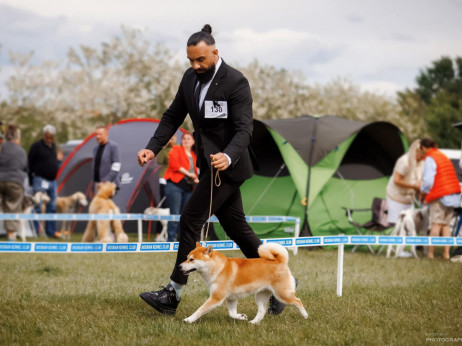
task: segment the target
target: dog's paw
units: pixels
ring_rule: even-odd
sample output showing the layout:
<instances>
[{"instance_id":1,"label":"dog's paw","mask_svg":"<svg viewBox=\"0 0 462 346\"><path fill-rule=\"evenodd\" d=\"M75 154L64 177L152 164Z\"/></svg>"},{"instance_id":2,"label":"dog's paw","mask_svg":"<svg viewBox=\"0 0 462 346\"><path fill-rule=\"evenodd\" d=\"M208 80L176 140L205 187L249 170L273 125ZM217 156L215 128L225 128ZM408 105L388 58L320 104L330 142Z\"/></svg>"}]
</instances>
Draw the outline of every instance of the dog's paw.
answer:
<instances>
[{"instance_id":1,"label":"dog's paw","mask_svg":"<svg viewBox=\"0 0 462 346\"><path fill-rule=\"evenodd\" d=\"M237 319L240 320L247 321L248 319L248 317L244 314L239 314Z\"/></svg>"},{"instance_id":2,"label":"dog's paw","mask_svg":"<svg viewBox=\"0 0 462 346\"><path fill-rule=\"evenodd\" d=\"M122 233L118 234L116 238L118 243L123 243L128 242L128 237L125 233Z\"/></svg>"},{"instance_id":3,"label":"dog's paw","mask_svg":"<svg viewBox=\"0 0 462 346\"><path fill-rule=\"evenodd\" d=\"M197 320L195 319L191 316L189 317L184 319L184 322L191 323L195 322Z\"/></svg>"}]
</instances>

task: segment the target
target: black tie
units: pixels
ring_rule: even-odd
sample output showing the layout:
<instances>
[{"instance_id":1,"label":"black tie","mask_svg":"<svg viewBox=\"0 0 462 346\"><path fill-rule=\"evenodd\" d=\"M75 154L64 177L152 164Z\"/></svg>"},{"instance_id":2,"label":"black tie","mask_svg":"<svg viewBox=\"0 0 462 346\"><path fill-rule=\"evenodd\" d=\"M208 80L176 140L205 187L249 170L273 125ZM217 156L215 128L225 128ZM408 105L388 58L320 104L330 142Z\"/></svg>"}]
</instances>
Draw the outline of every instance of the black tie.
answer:
<instances>
[{"instance_id":1,"label":"black tie","mask_svg":"<svg viewBox=\"0 0 462 346\"><path fill-rule=\"evenodd\" d=\"M202 84L199 80L197 87L196 87L194 95L198 112L200 112L200 97L202 85Z\"/></svg>"}]
</instances>

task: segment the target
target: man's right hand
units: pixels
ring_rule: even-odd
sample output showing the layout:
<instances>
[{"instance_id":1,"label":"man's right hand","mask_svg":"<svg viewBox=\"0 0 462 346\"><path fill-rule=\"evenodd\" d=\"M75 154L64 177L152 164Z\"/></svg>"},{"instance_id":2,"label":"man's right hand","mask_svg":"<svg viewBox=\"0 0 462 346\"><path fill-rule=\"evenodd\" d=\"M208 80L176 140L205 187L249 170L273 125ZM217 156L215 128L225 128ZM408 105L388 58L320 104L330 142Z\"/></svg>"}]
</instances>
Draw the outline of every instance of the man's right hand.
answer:
<instances>
[{"instance_id":1,"label":"man's right hand","mask_svg":"<svg viewBox=\"0 0 462 346\"><path fill-rule=\"evenodd\" d=\"M155 155L154 155L153 151L152 151L148 149L143 149L138 152L138 164L142 167L149 161L153 159L154 159Z\"/></svg>"}]
</instances>

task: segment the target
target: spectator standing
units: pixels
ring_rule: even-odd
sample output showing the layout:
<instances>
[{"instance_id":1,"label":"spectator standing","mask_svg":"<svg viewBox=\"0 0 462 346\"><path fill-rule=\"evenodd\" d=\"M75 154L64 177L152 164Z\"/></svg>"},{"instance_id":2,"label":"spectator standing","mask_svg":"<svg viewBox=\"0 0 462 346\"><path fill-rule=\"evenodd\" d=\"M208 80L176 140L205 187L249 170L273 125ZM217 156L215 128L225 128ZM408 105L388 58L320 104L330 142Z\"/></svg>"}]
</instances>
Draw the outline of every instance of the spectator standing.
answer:
<instances>
[{"instance_id":1,"label":"spectator standing","mask_svg":"<svg viewBox=\"0 0 462 346\"><path fill-rule=\"evenodd\" d=\"M181 140L181 146L174 146L169 153L168 163L168 167L164 176L167 182L165 189L165 194L168 205L170 209L170 214L177 215L181 214L182 209L191 196L193 189L193 184L199 182L198 177L198 173L196 165L196 155L192 149L195 143L191 133L184 133ZM167 241L174 242L178 232L178 222L169 222L167 229L168 237Z\"/></svg>"},{"instance_id":2,"label":"spectator standing","mask_svg":"<svg viewBox=\"0 0 462 346\"><path fill-rule=\"evenodd\" d=\"M156 157L156 161L161 167L159 171L159 183L160 201L157 207L169 208L168 203L166 200L165 192L165 188L167 183L166 179L164 177L166 171L168 167L168 160L169 154L173 147L178 145L176 144L177 136L173 135L170 139L166 146L160 151ZM156 241L161 241L160 236L162 230L162 226L160 222L156 222Z\"/></svg>"},{"instance_id":3,"label":"spectator standing","mask_svg":"<svg viewBox=\"0 0 462 346\"><path fill-rule=\"evenodd\" d=\"M1 148L0 155L0 192L1 208L3 213L21 213L24 194L24 183L27 176L27 156L25 151L20 145L20 129L14 125L9 125L5 134L5 140L0 144ZM4 224L7 231L7 237L9 241L14 241L20 222L19 220L5 220Z\"/></svg>"},{"instance_id":4,"label":"spectator standing","mask_svg":"<svg viewBox=\"0 0 462 346\"><path fill-rule=\"evenodd\" d=\"M430 210L430 224L431 222L430 236L435 237L439 236L448 237L451 235L450 222L454 214L454 208L460 206L460 194L461 190L454 167L448 157L438 150L435 142L430 139L426 138L421 140L421 148L425 156L425 160L422 185L421 190L425 195L425 201L429 204ZM443 259L449 259L449 246L443 247ZM430 246L427 257L431 259L434 257L435 246Z\"/></svg>"},{"instance_id":5,"label":"spectator standing","mask_svg":"<svg viewBox=\"0 0 462 346\"><path fill-rule=\"evenodd\" d=\"M414 197L420 192L420 188L422 181L422 177L424 164L423 159L423 154L420 148L420 140L415 140L411 145L408 152L401 156L397 161L394 167L393 173L389 180L386 190L388 211L387 219L388 223L393 225L397 222L399 214L403 211L413 207Z\"/></svg>"},{"instance_id":6,"label":"spectator standing","mask_svg":"<svg viewBox=\"0 0 462 346\"><path fill-rule=\"evenodd\" d=\"M29 182L31 185L34 193L41 191L45 192L49 196L50 201L46 206L46 213L56 213L56 208L57 186L55 181L58 170L57 148L54 142L54 137L56 133L56 128L52 125L46 125L43 129L43 138L31 145L28 156L29 172ZM45 232L48 237L56 237L56 221L49 220L45 222ZM41 213L41 205L37 205L34 209L36 213ZM35 226L38 231L39 226L38 222L34 221Z\"/></svg>"},{"instance_id":7,"label":"spectator standing","mask_svg":"<svg viewBox=\"0 0 462 346\"><path fill-rule=\"evenodd\" d=\"M116 142L109 140L109 136L107 127L100 125L96 127L95 136L98 145L93 148L93 162L92 166L93 178L95 191L99 183L108 181L113 182L119 187L119 179L118 179L121 168L121 160L119 148Z\"/></svg>"},{"instance_id":8,"label":"spectator standing","mask_svg":"<svg viewBox=\"0 0 462 346\"><path fill-rule=\"evenodd\" d=\"M159 183L160 195L161 201L165 196L165 187L167 183L166 179L164 177L168 167L169 158L169 154L173 147L177 146L176 142L177 138L176 135L173 135L165 147L160 151L156 157L156 161L161 167L159 171ZM164 201L163 207L168 207Z\"/></svg>"}]
</instances>

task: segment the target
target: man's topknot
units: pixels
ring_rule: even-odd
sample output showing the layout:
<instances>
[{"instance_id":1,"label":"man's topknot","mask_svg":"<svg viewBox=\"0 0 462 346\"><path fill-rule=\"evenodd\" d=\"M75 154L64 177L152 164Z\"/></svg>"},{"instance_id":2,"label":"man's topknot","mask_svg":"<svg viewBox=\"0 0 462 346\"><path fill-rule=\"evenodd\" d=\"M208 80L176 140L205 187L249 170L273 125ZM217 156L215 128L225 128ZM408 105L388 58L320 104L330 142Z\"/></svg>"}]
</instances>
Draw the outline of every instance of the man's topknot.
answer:
<instances>
[{"instance_id":1,"label":"man's topknot","mask_svg":"<svg viewBox=\"0 0 462 346\"><path fill-rule=\"evenodd\" d=\"M212 29L210 25L209 24L205 24L201 31L195 33L191 35L189 39L188 38L187 46L196 46L199 42L204 41L208 46L215 44L215 40L211 34L212 33Z\"/></svg>"},{"instance_id":2,"label":"man's topknot","mask_svg":"<svg viewBox=\"0 0 462 346\"><path fill-rule=\"evenodd\" d=\"M212 33L212 29L210 25L209 24L205 24L201 31L207 33L207 34L211 34Z\"/></svg>"}]
</instances>

